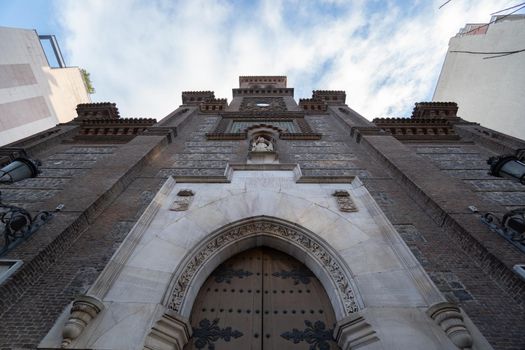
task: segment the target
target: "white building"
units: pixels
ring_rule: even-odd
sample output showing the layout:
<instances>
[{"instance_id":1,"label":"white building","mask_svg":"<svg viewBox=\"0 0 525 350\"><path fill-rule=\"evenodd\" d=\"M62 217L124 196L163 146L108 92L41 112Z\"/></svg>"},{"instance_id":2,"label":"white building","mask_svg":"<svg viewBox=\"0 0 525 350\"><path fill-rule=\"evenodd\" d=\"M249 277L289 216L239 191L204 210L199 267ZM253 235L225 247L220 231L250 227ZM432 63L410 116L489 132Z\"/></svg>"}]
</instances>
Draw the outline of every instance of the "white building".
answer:
<instances>
[{"instance_id":1,"label":"white building","mask_svg":"<svg viewBox=\"0 0 525 350\"><path fill-rule=\"evenodd\" d=\"M35 30L0 27L0 146L7 144L42 131L61 123L69 121L76 116L75 109L77 104L91 102L90 98L78 67L69 67L53 68L49 64L37 33ZM64 66L56 41L51 37L60 66Z\"/></svg>"},{"instance_id":2,"label":"white building","mask_svg":"<svg viewBox=\"0 0 525 350\"><path fill-rule=\"evenodd\" d=\"M525 50L525 15L512 15L507 17L495 16L491 19L490 24L467 24L455 37L451 38L443 67L434 94L433 101L453 101L458 103L459 109L458 115L467 120L480 123L489 128L521 138L525 136L525 51L510 53L514 51Z\"/></svg>"}]
</instances>

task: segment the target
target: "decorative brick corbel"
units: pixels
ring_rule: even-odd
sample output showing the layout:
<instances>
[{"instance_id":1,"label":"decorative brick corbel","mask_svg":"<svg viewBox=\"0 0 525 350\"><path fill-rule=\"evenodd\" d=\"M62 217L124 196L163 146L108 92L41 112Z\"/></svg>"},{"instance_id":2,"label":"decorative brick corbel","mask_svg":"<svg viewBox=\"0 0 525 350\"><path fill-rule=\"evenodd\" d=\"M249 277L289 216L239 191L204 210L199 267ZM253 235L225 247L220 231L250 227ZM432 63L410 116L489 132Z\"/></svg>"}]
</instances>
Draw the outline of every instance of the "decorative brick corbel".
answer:
<instances>
[{"instance_id":1,"label":"decorative brick corbel","mask_svg":"<svg viewBox=\"0 0 525 350\"><path fill-rule=\"evenodd\" d=\"M449 338L459 349L471 349L473 344L473 340L471 335L464 322L463 317L459 308L457 305L447 302L441 302L430 306L426 313L431 318L440 326Z\"/></svg>"},{"instance_id":2,"label":"decorative brick corbel","mask_svg":"<svg viewBox=\"0 0 525 350\"><path fill-rule=\"evenodd\" d=\"M154 325L145 340L144 346L143 350L182 350L189 340L191 338L192 332L191 326L188 320L171 310L167 310Z\"/></svg>"},{"instance_id":3,"label":"decorative brick corbel","mask_svg":"<svg viewBox=\"0 0 525 350\"><path fill-rule=\"evenodd\" d=\"M333 335L336 342L342 350L348 350L355 349L379 341L375 331L372 329L371 325L366 322L363 316L362 316L357 313L354 313L338 321L335 327ZM382 347L374 347L374 349Z\"/></svg>"},{"instance_id":4,"label":"decorative brick corbel","mask_svg":"<svg viewBox=\"0 0 525 350\"><path fill-rule=\"evenodd\" d=\"M71 308L70 316L64 326L62 333L63 340L61 346L63 348L67 348L84 330L93 318L94 318L105 308L102 302L96 298L91 296L81 296L74 301Z\"/></svg>"}]
</instances>

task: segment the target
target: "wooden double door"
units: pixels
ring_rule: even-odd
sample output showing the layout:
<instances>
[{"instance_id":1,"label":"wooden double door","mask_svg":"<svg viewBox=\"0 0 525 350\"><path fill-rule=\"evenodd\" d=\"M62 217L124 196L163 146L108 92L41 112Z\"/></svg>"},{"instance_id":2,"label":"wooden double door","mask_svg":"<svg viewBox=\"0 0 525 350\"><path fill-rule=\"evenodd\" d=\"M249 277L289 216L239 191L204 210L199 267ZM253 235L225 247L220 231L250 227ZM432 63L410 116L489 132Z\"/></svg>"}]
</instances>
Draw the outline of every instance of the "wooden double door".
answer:
<instances>
[{"instance_id":1,"label":"wooden double door","mask_svg":"<svg viewBox=\"0 0 525 350\"><path fill-rule=\"evenodd\" d=\"M238 254L221 265L211 274L203 285L194 304L190 321L193 329L193 335L185 349L298 349L325 350L338 348L332 337L335 318L329 299L320 282L307 267L292 257L272 249L261 247Z\"/></svg>"}]
</instances>

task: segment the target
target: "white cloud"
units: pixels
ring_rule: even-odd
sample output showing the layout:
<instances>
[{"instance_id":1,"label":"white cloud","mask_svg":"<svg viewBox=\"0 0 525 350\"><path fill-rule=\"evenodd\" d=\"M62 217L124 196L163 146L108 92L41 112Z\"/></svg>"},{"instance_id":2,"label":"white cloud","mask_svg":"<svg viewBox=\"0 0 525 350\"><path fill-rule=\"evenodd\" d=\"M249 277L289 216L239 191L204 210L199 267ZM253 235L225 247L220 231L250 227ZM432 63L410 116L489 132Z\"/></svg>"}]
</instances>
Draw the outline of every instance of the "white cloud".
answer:
<instances>
[{"instance_id":1,"label":"white cloud","mask_svg":"<svg viewBox=\"0 0 525 350\"><path fill-rule=\"evenodd\" d=\"M182 90L214 90L217 97L231 98L231 88L238 86L238 75L288 74L289 85L296 87L296 98L309 97L313 89L341 89L347 91L347 104L370 119L383 115L408 116L414 102L430 99L447 49L448 40L467 22L487 22L490 13L509 5L509 0L476 0L452 1L441 10L437 8L443 1L398 4L394 1L284 1L279 0L252 2L210 0L174 1L168 0L146 1L120 0L109 1L97 0L57 0L66 40L64 45L73 64L87 68L97 90L94 100L116 102L123 116L146 116L161 119L181 103L180 96Z\"/></svg>"}]
</instances>

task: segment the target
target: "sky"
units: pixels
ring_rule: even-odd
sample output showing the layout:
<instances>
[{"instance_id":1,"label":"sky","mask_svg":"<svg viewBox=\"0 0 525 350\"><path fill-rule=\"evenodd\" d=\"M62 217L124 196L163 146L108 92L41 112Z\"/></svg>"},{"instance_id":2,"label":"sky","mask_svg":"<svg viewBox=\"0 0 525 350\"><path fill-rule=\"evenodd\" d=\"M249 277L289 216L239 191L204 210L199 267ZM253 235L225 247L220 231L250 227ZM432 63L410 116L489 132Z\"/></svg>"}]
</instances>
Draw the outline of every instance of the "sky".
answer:
<instances>
[{"instance_id":1,"label":"sky","mask_svg":"<svg viewBox=\"0 0 525 350\"><path fill-rule=\"evenodd\" d=\"M38 34L56 34L67 65L82 67L89 72L96 92L92 97L93 102L116 102L122 116L162 118L181 105L181 92L188 90L214 90L216 97L231 100L231 89L238 86L238 75L288 75L288 87L295 87L295 98L310 98L313 90L346 90L348 106L370 119L378 117L409 117L415 102L431 100L447 49L448 41L466 23L484 23L489 21L491 13L516 4L513 0L452 0L440 9L445 0L380 0L319 0L270 0L266 1L234 0L188 0L0 0L0 26L36 29Z\"/></svg>"}]
</instances>

